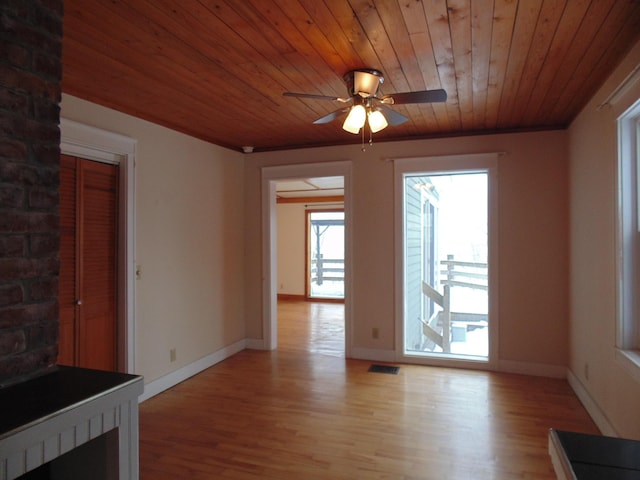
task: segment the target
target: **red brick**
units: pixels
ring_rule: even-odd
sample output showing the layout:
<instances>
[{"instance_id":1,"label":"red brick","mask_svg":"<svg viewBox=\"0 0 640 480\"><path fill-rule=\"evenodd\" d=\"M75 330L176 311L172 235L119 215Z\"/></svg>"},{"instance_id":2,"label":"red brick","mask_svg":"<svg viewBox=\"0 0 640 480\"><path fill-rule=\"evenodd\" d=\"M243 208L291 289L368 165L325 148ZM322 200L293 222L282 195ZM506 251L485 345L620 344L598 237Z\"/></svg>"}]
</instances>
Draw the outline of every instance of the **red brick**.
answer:
<instances>
[{"instance_id":1,"label":"red brick","mask_svg":"<svg viewBox=\"0 0 640 480\"><path fill-rule=\"evenodd\" d=\"M4 32L12 38L19 39L19 43L33 50L43 50L55 54L61 55L61 37L62 22L57 22L51 19L44 21L42 14L39 19L30 21L39 21L47 24L40 28L36 25L31 25L28 18L5 15L0 15L0 31ZM29 15L33 17L36 15ZM49 29L54 31L46 30Z\"/></svg>"},{"instance_id":2,"label":"red brick","mask_svg":"<svg viewBox=\"0 0 640 480\"><path fill-rule=\"evenodd\" d=\"M0 137L0 159L13 160L26 161L28 158L28 150L26 145L24 142L12 139L5 137Z\"/></svg>"},{"instance_id":3,"label":"red brick","mask_svg":"<svg viewBox=\"0 0 640 480\"><path fill-rule=\"evenodd\" d=\"M30 234L30 257L38 257L57 255L59 251L59 234L57 231L49 234Z\"/></svg>"},{"instance_id":4,"label":"red brick","mask_svg":"<svg viewBox=\"0 0 640 480\"><path fill-rule=\"evenodd\" d=\"M24 235L2 235L0 238L0 257L7 258L11 257L24 256L26 252L27 241Z\"/></svg>"},{"instance_id":5,"label":"red brick","mask_svg":"<svg viewBox=\"0 0 640 480\"><path fill-rule=\"evenodd\" d=\"M60 139L60 131L57 120L53 121L50 119L41 121L38 119L16 117L6 116L0 117L4 121L0 123L0 128L15 139L28 139L42 143L59 143Z\"/></svg>"},{"instance_id":6,"label":"red brick","mask_svg":"<svg viewBox=\"0 0 640 480\"><path fill-rule=\"evenodd\" d=\"M0 49L4 54L5 61L12 65L25 69L29 68L31 63L31 56L28 50L22 46L8 41L5 39L0 39Z\"/></svg>"},{"instance_id":7,"label":"red brick","mask_svg":"<svg viewBox=\"0 0 640 480\"><path fill-rule=\"evenodd\" d=\"M24 92L20 92L14 89L4 88L0 88L0 108L9 112L13 115L19 114L25 116L29 115L29 96Z\"/></svg>"},{"instance_id":8,"label":"red brick","mask_svg":"<svg viewBox=\"0 0 640 480\"><path fill-rule=\"evenodd\" d=\"M31 139L36 139L41 143L55 143L60 141L60 131L57 122L53 122L43 123L33 119L7 115L0 116L0 136L10 137L16 139L24 140Z\"/></svg>"},{"instance_id":9,"label":"red brick","mask_svg":"<svg viewBox=\"0 0 640 480\"><path fill-rule=\"evenodd\" d=\"M0 281L36 278L41 277L46 277L58 275L59 271L59 261L57 257L52 257L36 259L12 258L0 258Z\"/></svg>"},{"instance_id":10,"label":"red brick","mask_svg":"<svg viewBox=\"0 0 640 480\"><path fill-rule=\"evenodd\" d=\"M8 383L14 383L13 379L33 374L39 371L44 371L54 366L57 358L57 346L48 346L37 350L29 351L20 354L8 356L0 359L0 381L4 386Z\"/></svg>"},{"instance_id":11,"label":"red brick","mask_svg":"<svg viewBox=\"0 0 640 480\"><path fill-rule=\"evenodd\" d=\"M0 205L4 208L13 208L24 207L25 192L23 186L8 184L0 184Z\"/></svg>"},{"instance_id":12,"label":"red brick","mask_svg":"<svg viewBox=\"0 0 640 480\"><path fill-rule=\"evenodd\" d=\"M26 347L30 350L43 347L49 345L56 345L58 338L58 326L57 322L47 322L31 326L27 328L27 338Z\"/></svg>"},{"instance_id":13,"label":"red brick","mask_svg":"<svg viewBox=\"0 0 640 480\"><path fill-rule=\"evenodd\" d=\"M59 168L56 164L45 168L40 165L33 165L22 163L3 161L0 164L0 182L16 184L23 184L27 186L48 186L57 187L59 184Z\"/></svg>"},{"instance_id":14,"label":"red brick","mask_svg":"<svg viewBox=\"0 0 640 480\"><path fill-rule=\"evenodd\" d=\"M60 95L60 87L59 82L54 82L40 77L30 72L24 70L20 70L5 64L0 64L0 85L21 92L28 92L29 95L42 97L57 101Z\"/></svg>"},{"instance_id":15,"label":"red brick","mask_svg":"<svg viewBox=\"0 0 640 480\"><path fill-rule=\"evenodd\" d=\"M63 14L63 0L35 0L34 4L35 3L40 5L44 8L48 9L51 13L57 15L60 19Z\"/></svg>"},{"instance_id":16,"label":"red brick","mask_svg":"<svg viewBox=\"0 0 640 480\"><path fill-rule=\"evenodd\" d=\"M32 3L22 0L3 0L0 4L0 11L11 17L16 18L29 19L31 16L32 7Z\"/></svg>"},{"instance_id":17,"label":"red brick","mask_svg":"<svg viewBox=\"0 0 640 480\"><path fill-rule=\"evenodd\" d=\"M58 189L45 189L35 188L30 190L28 198L28 206L33 209L45 210L56 210L59 204L59 200Z\"/></svg>"},{"instance_id":18,"label":"red brick","mask_svg":"<svg viewBox=\"0 0 640 480\"><path fill-rule=\"evenodd\" d=\"M29 291L29 301L36 301L56 299L58 294L58 276L45 279L40 279L32 282Z\"/></svg>"},{"instance_id":19,"label":"red brick","mask_svg":"<svg viewBox=\"0 0 640 480\"><path fill-rule=\"evenodd\" d=\"M59 308L57 299L59 264L59 227L58 206L60 138L59 119L63 4L62 0L0 0L0 86L0 186L3 190L0 196L0 385L12 384L46 371L56 364Z\"/></svg>"},{"instance_id":20,"label":"red brick","mask_svg":"<svg viewBox=\"0 0 640 480\"><path fill-rule=\"evenodd\" d=\"M58 141L54 143L35 143L31 145L32 156L31 160L34 162L45 165L47 164L56 165L56 171L60 161L60 146Z\"/></svg>"},{"instance_id":21,"label":"red brick","mask_svg":"<svg viewBox=\"0 0 640 480\"><path fill-rule=\"evenodd\" d=\"M23 288L21 284L15 284L11 285L6 285L0 286L0 307L4 307L21 303L24 299L24 293Z\"/></svg>"},{"instance_id":22,"label":"red brick","mask_svg":"<svg viewBox=\"0 0 640 480\"><path fill-rule=\"evenodd\" d=\"M21 326L26 326L43 322L57 321L58 315L58 305L57 301L49 301L35 304L24 304L11 307L0 308L0 329L15 328Z\"/></svg>"},{"instance_id":23,"label":"red brick","mask_svg":"<svg viewBox=\"0 0 640 480\"><path fill-rule=\"evenodd\" d=\"M60 108L58 102L47 98L35 97L33 100L33 116L41 122L58 124L57 123L60 117Z\"/></svg>"},{"instance_id":24,"label":"red brick","mask_svg":"<svg viewBox=\"0 0 640 480\"><path fill-rule=\"evenodd\" d=\"M27 346L27 342L24 330L14 330L16 331L0 332L0 357L24 352Z\"/></svg>"},{"instance_id":25,"label":"red brick","mask_svg":"<svg viewBox=\"0 0 640 480\"><path fill-rule=\"evenodd\" d=\"M59 227L59 219L58 214L42 212L14 211L8 211L0 215L0 232L13 233L25 233L29 232L38 233L43 233L57 231Z\"/></svg>"},{"instance_id":26,"label":"red brick","mask_svg":"<svg viewBox=\"0 0 640 480\"><path fill-rule=\"evenodd\" d=\"M62 38L62 24L61 17L47 7L44 8L36 4L33 13L33 24L41 31L54 38Z\"/></svg>"},{"instance_id":27,"label":"red brick","mask_svg":"<svg viewBox=\"0 0 640 480\"><path fill-rule=\"evenodd\" d=\"M62 66L59 55L51 55L38 52L33 52L33 60L32 71L37 74L46 78L52 81L59 82L62 77Z\"/></svg>"}]
</instances>

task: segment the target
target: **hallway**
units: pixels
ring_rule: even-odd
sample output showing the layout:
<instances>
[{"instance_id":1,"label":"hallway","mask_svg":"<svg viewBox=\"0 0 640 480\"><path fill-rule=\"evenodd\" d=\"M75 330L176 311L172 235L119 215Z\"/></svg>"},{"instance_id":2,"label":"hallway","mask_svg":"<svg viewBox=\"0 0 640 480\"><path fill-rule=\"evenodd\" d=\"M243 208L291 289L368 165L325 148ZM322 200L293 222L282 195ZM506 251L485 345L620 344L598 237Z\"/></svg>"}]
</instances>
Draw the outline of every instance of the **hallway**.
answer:
<instances>
[{"instance_id":1,"label":"hallway","mask_svg":"<svg viewBox=\"0 0 640 480\"><path fill-rule=\"evenodd\" d=\"M345 358L345 349L344 304L331 302L312 302L293 300L278 300L278 350L304 353L330 355Z\"/></svg>"}]
</instances>

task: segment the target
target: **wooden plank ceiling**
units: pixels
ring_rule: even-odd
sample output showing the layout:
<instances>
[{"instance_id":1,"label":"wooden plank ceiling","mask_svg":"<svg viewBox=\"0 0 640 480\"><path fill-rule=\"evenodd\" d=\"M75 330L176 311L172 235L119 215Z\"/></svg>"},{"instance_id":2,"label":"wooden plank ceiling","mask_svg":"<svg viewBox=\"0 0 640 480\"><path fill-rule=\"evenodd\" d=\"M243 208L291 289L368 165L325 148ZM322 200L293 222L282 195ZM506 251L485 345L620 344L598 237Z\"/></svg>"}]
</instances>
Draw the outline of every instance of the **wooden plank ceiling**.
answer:
<instances>
[{"instance_id":1,"label":"wooden plank ceiling","mask_svg":"<svg viewBox=\"0 0 640 480\"><path fill-rule=\"evenodd\" d=\"M640 35L640 2L636 0L106 0L65 0L62 91L232 149L253 146L256 151L308 146L360 143L360 136L342 131L340 119L325 125L313 125L312 121L342 106L336 102L283 97L285 91L300 92L343 97L348 95L342 76L355 68L376 68L385 75L381 94L443 88L449 93L447 103L393 106L411 120L374 134L375 141L567 127Z\"/></svg>"}]
</instances>

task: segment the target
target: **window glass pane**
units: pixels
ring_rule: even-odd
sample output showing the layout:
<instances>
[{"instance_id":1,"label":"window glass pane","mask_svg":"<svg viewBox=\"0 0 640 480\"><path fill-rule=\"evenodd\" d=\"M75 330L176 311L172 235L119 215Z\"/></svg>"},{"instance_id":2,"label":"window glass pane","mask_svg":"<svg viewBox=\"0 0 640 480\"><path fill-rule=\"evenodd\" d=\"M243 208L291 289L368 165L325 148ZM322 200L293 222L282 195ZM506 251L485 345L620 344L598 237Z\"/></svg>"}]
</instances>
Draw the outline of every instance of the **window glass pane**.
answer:
<instances>
[{"instance_id":1,"label":"window glass pane","mask_svg":"<svg viewBox=\"0 0 640 480\"><path fill-rule=\"evenodd\" d=\"M309 212L309 224L308 241L309 249L308 256L309 260L308 273L309 297L318 298L344 298L344 211L337 212Z\"/></svg>"},{"instance_id":2,"label":"window glass pane","mask_svg":"<svg viewBox=\"0 0 640 480\"><path fill-rule=\"evenodd\" d=\"M618 176L619 210L618 246L619 252L618 264L619 298L617 347L625 350L640 350L640 297L637 293L640 289L640 206L640 198L638 194L638 187L640 171L639 161L640 135L640 101L621 117L619 124L619 172Z\"/></svg>"},{"instance_id":3,"label":"window glass pane","mask_svg":"<svg viewBox=\"0 0 640 480\"><path fill-rule=\"evenodd\" d=\"M405 247L404 312L404 354L425 355L458 355L488 358L488 220L487 211L488 177L486 172L429 175L425 174L404 175L404 243Z\"/></svg>"}]
</instances>

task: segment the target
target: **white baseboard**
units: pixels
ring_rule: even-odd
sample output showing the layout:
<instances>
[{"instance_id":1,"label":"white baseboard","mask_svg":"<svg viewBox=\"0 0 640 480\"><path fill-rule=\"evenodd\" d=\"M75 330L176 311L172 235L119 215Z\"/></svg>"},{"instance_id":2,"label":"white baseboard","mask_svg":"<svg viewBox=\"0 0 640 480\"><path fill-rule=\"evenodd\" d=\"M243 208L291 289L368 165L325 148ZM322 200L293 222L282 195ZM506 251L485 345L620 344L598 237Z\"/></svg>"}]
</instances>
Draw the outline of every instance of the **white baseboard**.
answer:
<instances>
[{"instance_id":1,"label":"white baseboard","mask_svg":"<svg viewBox=\"0 0 640 480\"><path fill-rule=\"evenodd\" d=\"M498 360L498 371L503 372L553 378L560 378L565 379L567 376L567 368L563 366L524 362L505 360Z\"/></svg>"},{"instance_id":2,"label":"white baseboard","mask_svg":"<svg viewBox=\"0 0 640 480\"><path fill-rule=\"evenodd\" d=\"M390 363L396 362L396 358L395 351L393 350L367 349L367 348L352 347L351 352L351 358L356 359L385 362Z\"/></svg>"},{"instance_id":3,"label":"white baseboard","mask_svg":"<svg viewBox=\"0 0 640 480\"><path fill-rule=\"evenodd\" d=\"M217 351L177 370L155 380L145 385L143 394L139 398L139 404L150 398L174 386L233 355L245 349L247 341L243 339Z\"/></svg>"},{"instance_id":4,"label":"white baseboard","mask_svg":"<svg viewBox=\"0 0 640 480\"><path fill-rule=\"evenodd\" d=\"M566 379L567 371L566 367L553 365L501 360L499 361L497 370L503 372L545 377ZM351 353L351 358L392 363L397 361L396 355L394 350L384 350L353 347ZM488 368L486 367L475 367L470 363L463 368ZM439 365L441 359L432 360L432 364ZM448 365L447 360L441 363L443 367ZM464 365L461 361L460 366Z\"/></svg>"},{"instance_id":5,"label":"white baseboard","mask_svg":"<svg viewBox=\"0 0 640 480\"><path fill-rule=\"evenodd\" d=\"M264 340L262 339L246 339L245 342L245 348L249 349L258 350L265 350Z\"/></svg>"},{"instance_id":6,"label":"white baseboard","mask_svg":"<svg viewBox=\"0 0 640 480\"><path fill-rule=\"evenodd\" d=\"M619 436L606 417L604 413L590 395L578 377L569 370L567 375L567 379L569 384L589 414L600 430L603 435L617 437Z\"/></svg>"}]
</instances>

